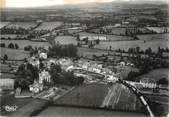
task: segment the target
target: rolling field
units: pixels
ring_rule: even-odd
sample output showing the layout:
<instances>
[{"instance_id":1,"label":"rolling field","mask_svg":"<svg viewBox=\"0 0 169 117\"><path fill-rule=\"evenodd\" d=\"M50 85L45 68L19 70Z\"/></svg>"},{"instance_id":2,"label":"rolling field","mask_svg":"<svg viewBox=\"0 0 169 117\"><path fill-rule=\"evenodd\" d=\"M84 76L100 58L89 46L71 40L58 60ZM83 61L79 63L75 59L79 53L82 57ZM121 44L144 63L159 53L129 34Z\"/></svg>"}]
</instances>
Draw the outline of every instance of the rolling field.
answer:
<instances>
[{"instance_id":1,"label":"rolling field","mask_svg":"<svg viewBox=\"0 0 169 117\"><path fill-rule=\"evenodd\" d=\"M149 41L145 43L144 42L143 40L134 40L136 41L132 40L134 41L110 41L100 42L100 44L95 46L94 48L103 49L109 49L110 45L112 48L112 50L116 50L120 48L121 49L128 50L130 48L136 48L138 45L142 51L143 50L150 48L148 47L151 47L152 51L157 51L158 49L158 47L164 48L169 47L169 41L167 40L159 40Z\"/></svg>"},{"instance_id":2,"label":"rolling field","mask_svg":"<svg viewBox=\"0 0 169 117\"><path fill-rule=\"evenodd\" d=\"M8 79L15 78L15 75L14 74L4 73L0 73L0 78L3 79Z\"/></svg>"},{"instance_id":3,"label":"rolling field","mask_svg":"<svg viewBox=\"0 0 169 117\"><path fill-rule=\"evenodd\" d=\"M111 107L113 109L127 111L140 111L140 110L142 106L142 105L136 95L125 86L121 84L116 83L112 85L109 89L109 91L102 104L101 107Z\"/></svg>"},{"instance_id":4,"label":"rolling field","mask_svg":"<svg viewBox=\"0 0 169 117\"><path fill-rule=\"evenodd\" d=\"M75 37L69 36L57 36L55 39L56 44L58 41L59 43L64 45L71 44L77 45L77 42Z\"/></svg>"},{"instance_id":5,"label":"rolling field","mask_svg":"<svg viewBox=\"0 0 169 117\"><path fill-rule=\"evenodd\" d=\"M121 35L125 35L126 28L119 28L111 26L106 26L102 28L104 28L109 29L107 30L111 30L109 34ZM100 33L99 32L100 29L93 29L92 31L96 33Z\"/></svg>"},{"instance_id":6,"label":"rolling field","mask_svg":"<svg viewBox=\"0 0 169 117\"><path fill-rule=\"evenodd\" d=\"M100 104L101 106L103 100L106 95L108 90L108 86L107 85L99 84L89 84L91 85L86 85L80 86L76 88L72 91L67 94L54 102L56 103L55 104L71 105L75 106L92 107L100 107Z\"/></svg>"},{"instance_id":7,"label":"rolling field","mask_svg":"<svg viewBox=\"0 0 169 117\"><path fill-rule=\"evenodd\" d=\"M29 30L37 26L37 23L35 22L14 22L12 23L6 27L8 28L17 29L22 28L28 30Z\"/></svg>"},{"instance_id":8,"label":"rolling field","mask_svg":"<svg viewBox=\"0 0 169 117\"><path fill-rule=\"evenodd\" d=\"M50 30L50 31L54 29L55 28L59 27L64 23L62 22L43 22L40 26L35 29L35 31L46 30Z\"/></svg>"},{"instance_id":9,"label":"rolling field","mask_svg":"<svg viewBox=\"0 0 169 117\"><path fill-rule=\"evenodd\" d=\"M15 43L13 44L17 43L20 49L24 49L25 46L31 45L33 47L37 46L38 47L45 47L46 49L51 45L47 42L35 42L27 40L1 40L1 43L6 43L4 44L9 45L11 43Z\"/></svg>"},{"instance_id":10,"label":"rolling field","mask_svg":"<svg viewBox=\"0 0 169 117\"><path fill-rule=\"evenodd\" d=\"M99 37L97 36L105 37L108 39L106 40L117 41L122 41L129 40L133 40L133 38L132 37L124 36L108 35L104 34L98 34L83 32L81 32L79 33L80 37L83 36L90 36Z\"/></svg>"},{"instance_id":11,"label":"rolling field","mask_svg":"<svg viewBox=\"0 0 169 117\"><path fill-rule=\"evenodd\" d=\"M80 48L79 46L78 51L78 55L81 56L89 58L92 58L94 54L95 55L100 56L104 54L105 54L109 53L103 50L92 49L86 48Z\"/></svg>"},{"instance_id":12,"label":"rolling field","mask_svg":"<svg viewBox=\"0 0 169 117\"><path fill-rule=\"evenodd\" d=\"M94 83L96 84L85 85L75 88L75 89L64 96L57 100L55 100L54 104L65 105L73 106L92 107L103 108L107 107L113 109L113 110L130 111L135 111L139 112L142 105L139 100L133 92L128 89L128 88L121 84L116 83L111 86L111 87L107 85L102 84L98 84Z\"/></svg>"},{"instance_id":13,"label":"rolling field","mask_svg":"<svg viewBox=\"0 0 169 117\"><path fill-rule=\"evenodd\" d=\"M23 38L28 36L26 35L22 35L10 34L3 34L2 33L1 38L5 38L5 39L9 37L12 39L14 39L17 38L15 39L19 38Z\"/></svg>"},{"instance_id":14,"label":"rolling field","mask_svg":"<svg viewBox=\"0 0 169 117\"><path fill-rule=\"evenodd\" d=\"M169 69L155 69L157 70L153 70L146 74L139 77L137 78L141 80L145 79L146 81L146 78L149 82L153 81L151 82L156 82L162 78L168 78L169 80Z\"/></svg>"},{"instance_id":15,"label":"rolling field","mask_svg":"<svg viewBox=\"0 0 169 117\"><path fill-rule=\"evenodd\" d=\"M40 116L55 116L57 115L59 117L149 117L143 114L130 112L115 111L109 110L97 109L87 108L71 107L64 107L54 106L50 106L48 107L37 115Z\"/></svg>"},{"instance_id":16,"label":"rolling field","mask_svg":"<svg viewBox=\"0 0 169 117\"><path fill-rule=\"evenodd\" d=\"M164 33L166 34L153 34L139 35L137 36L140 40L151 41L166 40L169 40L169 33Z\"/></svg>"},{"instance_id":17,"label":"rolling field","mask_svg":"<svg viewBox=\"0 0 169 117\"><path fill-rule=\"evenodd\" d=\"M1 48L1 58L3 58L6 53L8 57L8 59L17 60L23 60L24 58L28 58L29 54L30 53L23 50L10 49L6 48Z\"/></svg>"}]
</instances>

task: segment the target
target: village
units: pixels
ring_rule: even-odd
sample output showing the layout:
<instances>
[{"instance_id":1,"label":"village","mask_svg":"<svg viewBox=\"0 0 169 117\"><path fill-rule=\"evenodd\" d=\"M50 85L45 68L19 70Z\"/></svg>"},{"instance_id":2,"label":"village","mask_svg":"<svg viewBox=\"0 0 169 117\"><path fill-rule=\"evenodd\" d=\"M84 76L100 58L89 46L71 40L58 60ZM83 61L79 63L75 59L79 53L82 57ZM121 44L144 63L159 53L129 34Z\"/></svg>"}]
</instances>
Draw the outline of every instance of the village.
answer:
<instances>
[{"instance_id":1,"label":"village","mask_svg":"<svg viewBox=\"0 0 169 117\"><path fill-rule=\"evenodd\" d=\"M160 117L168 115L168 100L169 94L168 89L169 79L169 38L168 40L169 31L167 6L163 4L152 5L146 4L143 8L143 4L131 4L127 2L124 4L119 3L109 4L96 4L91 7L80 5L53 8L39 9L2 9L2 20L0 25L1 37L0 47L1 49L0 74L1 80L0 85L1 111L2 116L28 116L47 116L57 112L52 111L59 107L68 108L66 107L85 109L103 109L104 113L109 111L114 112L114 111L127 113L129 116L136 113L141 116ZM113 11L114 8L119 10ZM89 113L87 111L83 113Z\"/></svg>"}]
</instances>

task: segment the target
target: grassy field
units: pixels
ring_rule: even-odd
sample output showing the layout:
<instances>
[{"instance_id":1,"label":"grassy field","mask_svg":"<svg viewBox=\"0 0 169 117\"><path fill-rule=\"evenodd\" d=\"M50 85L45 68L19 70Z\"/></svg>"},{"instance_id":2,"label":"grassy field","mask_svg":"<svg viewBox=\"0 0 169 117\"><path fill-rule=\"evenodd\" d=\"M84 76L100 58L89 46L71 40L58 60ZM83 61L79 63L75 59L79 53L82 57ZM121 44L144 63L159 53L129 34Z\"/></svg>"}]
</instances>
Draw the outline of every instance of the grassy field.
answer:
<instances>
[{"instance_id":1,"label":"grassy field","mask_svg":"<svg viewBox=\"0 0 169 117\"><path fill-rule=\"evenodd\" d=\"M92 107L100 107L100 104L101 106L103 100L106 95L108 90L108 86L101 84L89 84L91 85L86 85L80 86L76 88L72 91L67 94L61 98L55 101L55 104L72 105L75 106Z\"/></svg>"},{"instance_id":2,"label":"grassy field","mask_svg":"<svg viewBox=\"0 0 169 117\"><path fill-rule=\"evenodd\" d=\"M97 36L105 37L108 39L106 40L119 41L132 40L134 39L132 37L124 36L108 35L104 34L87 33L88 32L80 32L79 35L82 36L94 36L99 37Z\"/></svg>"},{"instance_id":3,"label":"grassy field","mask_svg":"<svg viewBox=\"0 0 169 117\"><path fill-rule=\"evenodd\" d=\"M14 43L18 44L19 48L22 49L26 46L31 45L32 47L36 47L34 46L39 47L45 47L47 50L50 45L48 42L35 42L27 40L1 40L1 43L5 43L7 47L10 43L16 44Z\"/></svg>"},{"instance_id":4,"label":"grassy field","mask_svg":"<svg viewBox=\"0 0 169 117\"><path fill-rule=\"evenodd\" d=\"M161 41L165 40L169 40L168 36L169 38L169 33L164 33L166 34L152 34L140 35L136 36L141 40L150 41L159 41L157 40Z\"/></svg>"},{"instance_id":5,"label":"grassy field","mask_svg":"<svg viewBox=\"0 0 169 117\"><path fill-rule=\"evenodd\" d=\"M48 107L37 115L40 116L55 116L57 115L59 117L149 117L147 116L139 113L127 112L118 111L106 110L97 109L87 108L71 107L64 107L54 106L50 106Z\"/></svg>"},{"instance_id":6,"label":"grassy field","mask_svg":"<svg viewBox=\"0 0 169 117\"><path fill-rule=\"evenodd\" d=\"M0 73L0 78L3 79L9 79L17 77L13 74L5 73Z\"/></svg>"},{"instance_id":7,"label":"grassy field","mask_svg":"<svg viewBox=\"0 0 169 117\"><path fill-rule=\"evenodd\" d=\"M158 49L158 47L164 48L169 47L169 41L167 40L159 40L149 41L145 43L144 42L143 40L137 40L133 41L110 41L100 42L100 44L95 46L95 48L102 49L109 49L110 45L112 48L112 50L116 50L120 48L121 49L128 50L128 48L134 48L138 46L140 47L140 49L144 50L150 47L151 47L153 51L157 51Z\"/></svg>"},{"instance_id":8,"label":"grassy field","mask_svg":"<svg viewBox=\"0 0 169 117\"><path fill-rule=\"evenodd\" d=\"M153 81L151 82L156 82L162 78L168 78L169 80L169 69L155 69L157 70L153 70L146 74L139 77L138 78L138 79L142 80L146 79L145 80L147 79L149 82Z\"/></svg>"},{"instance_id":9,"label":"grassy field","mask_svg":"<svg viewBox=\"0 0 169 117\"><path fill-rule=\"evenodd\" d=\"M86 48L78 48L78 55L81 56L89 58L92 58L94 54L95 55L100 56L104 54L107 54L107 52L103 50L92 49Z\"/></svg>"},{"instance_id":10,"label":"grassy field","mask_svg":"<svg viewBox=\"0 0 169 117\"><path fill-rule=\"evenodd\" d=\"M158 49L158 47L164 48L169 47L169 39L168 41L169 34L152 34L142 35L138 35L139 40L132 40L131 37L123 36L107 35L102 34L98 34L82 32L78 34L80 34L80 36L100 36L98 35L102 36L106 36L108 40L112 40L110 41L100 41L100 44L99 45L95 45L94 48L103 49L109 49L110 45L112 48L112 50L116 50L120 48L121 49L128 50L128 48L134 48L138 46L140 47L140 49L144 50L150 47L151 47L153 51L157 51Z\"/></svg>"},{"instance_id":11,"label":"grassy field","mask_svg":"<svg viewBox=\"0 0 169 117\"><path fill-rule=\"evenodd\" d=\"M62 22L43 22L40 26L35 29L36 31L43 30L53 30L55 28L59 27L64 23Z\"/></svg>"},{"instance_id":12,"label":"grassy field","mask_svg":"<svg viewBox=\"0 0 169 117\"><path fill-rule=\"evenodd\" d=\"M24 58L28 58L29 54L30 53L23 50L10 49L6 48L1 48L1 58L3 58L6 53L8 55L8 59L17 60L23 60Z\"/></svg>"},{"instance_id":13,"label":"grassy field","mask_svg":"<svg viewBox=\"0 0 169 117\"><path fill-rule=\"evenodd\" d=\"M19 38L17 37L22 38L27 37L27 35L22 35L10 34L3 34L2 33L1 38L5 38L5 39L9 37L12 39Z\"/></svg>"},{"instance_id":14,"label":"grassy field","mask_svg":"<svg viewBox=\"0 0 169 117\"><path fill-rule=\"evenodd\" d=\"M105 27L107 26L103 27L104 28L111 30L110 34L121 35L125 35L126 29L127 28L120 28L109 26ZM100 29L93 29L92 31L96 33L100 33L99 32Z\"/></svg>"},{"instance_id":15,"label":"grassy field","mask_svg":"<svg viewBox=\"0 0 169 117\"><path fill-rule=\"evenodd\" d=\"M7 28L9 28L16 29L21 28L30 30L31 29L37 26L37 23L35 22L14 22L7 26Z\"/></svg>"},{"instance_id":16,"label":"grassy field","mask_svg":"<svg viewBox=\"0 0 169 117\"><path fill-rule=\"evenodd\" d=\"M69 36L57 36L55 39L56 44L58 41L59 43L64 45L71 44L77 45L77 42L75 37Z\"/></svg>"}]
</instances>

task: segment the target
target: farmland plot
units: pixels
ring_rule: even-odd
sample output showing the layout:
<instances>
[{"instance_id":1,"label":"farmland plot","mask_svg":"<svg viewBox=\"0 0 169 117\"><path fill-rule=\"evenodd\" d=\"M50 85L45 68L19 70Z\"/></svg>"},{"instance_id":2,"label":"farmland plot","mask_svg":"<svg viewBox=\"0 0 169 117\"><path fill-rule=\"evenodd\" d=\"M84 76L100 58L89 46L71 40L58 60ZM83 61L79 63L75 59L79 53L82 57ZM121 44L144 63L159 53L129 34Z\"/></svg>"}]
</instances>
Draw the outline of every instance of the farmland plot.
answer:
<instances>
[{"instance_id":1,"label":"farmland plot","mask_svg":"<svg viewBox=\"0 0 169 117\"><path fill-rule=\"evenodd\" d=\"M71 44L77 45L77 42L75 37L69 36L57 36L55 39L56 44L58 41L59 43L64 45Z\"/></svg>"},{"instance_id":2,"label":"farmland plot","mask_svg":"<svg viewBox=\"0 0 169 117\"><path fill-rule=\"evenodd\" d=\"M169 41L167 40L156 40L144 42L143 40L134 40L136 41L132 40L134 41L110 41L100 42L100 44L99 45L95 45L94 49L95 48L102 49L109 49L110 45L112 49L112 50L123 49L127 51L130 48L136 48L137 46L140 47L141 50L144 50L150 47L151 47L152 51L157 51L158 49L158 47L164 48L169 47Z\"/></svg>"},{"instance_id":3,"label":"farmland plot","mask_svg":"<svg viewBox=\"0 0 169 117\"><path fill-rule=\"evenodd\" d=\"M16 44L14 43L18 44L19 48L20 49L24 49L25 46L31 45L32 47L36 47L34 46L39 47L43 47L47 49L49 49L47 48L51 45L47 42L35 42L27 40L1 40L1 43L5 43L6 45L6 46L10 44L11 43Z\"/></svg>"},{"instance_id":4,"label":"farmland plot","mask_svg":"<svg viewBox=\"0 0 169 117\"><path fill-rule=\"evenodd\" d=\"M75 107L71 107L67 106L69 107L63 106L65 107L59 106L50 106L48 107L44 110L41 112L40 112L38 116L49 116L53 117L51 116L56 116L56 115L60 117L149 117L145 115L140 113L127 112L117 111L108 110L91 108L83 108Z\"/></svg>"},{"instance_id":5,"label":"farmland plot","mask_svg":"<svg viewBox=\"0 0 169 117\"><path fill-rule=\"evenodd\" d=\"M122 41L129 40L133 40L133 38L132 37L124 36L108 35L104 34L87 33L88 32L81 32L79 33L80 37L83 36L87 36L100 37L98 36L102 37L106 37L108 39L106 40L117 41Z\"/></svg>"},{"instance_id":6,"label":"farmland plot","mask_svg":"<svg viewBox=\"0 0 169 117\"><path fill-rule=\"evenodd\" d=\"M150 41L157 40L161 40L161 41L165 40L169 40L169 34L167 33L165 34L152 34L140 35L136 36L141 40Z\"/></svg>"},{"instance_id":7,"label":"farmland plot","mask_svg":"<svg viewBox=\"0 0 169 117\"><path fill-rule=\"evenodd\" d=\"M22 35L10 34L3 34L2 33L1 38L8 39L8 38L12 39L25 38L28 36L26 35Z\"/></svg>"},{"instance_id":8,"label":"farmland plot","mask_svg":"<svg viewBox=\"0 0 169 117\"><path fill-rule=\"evenodd\" d=\"M49 30L50 31L54 29L55 28L61 27L60 26L64 23L62 22L43 22L40 26L35 29L35 31L45 30Z\"/></svg>"},{"instance_id":9,"label":"farmland plot","mask_svg":"<svg viewBox=\"0 0 169 117\"><path fill-rule=\"evenodd\" d=\"M76 88L72 91L67 94L61 98L55 101L55 104L59 104L70 105L76 106L91 107L100 107L100 104L101 106L103 100L106 95L108 90L108 86L101 84L89 84L91 85L86 85L80 86Z\"/></svg>"},{"instance_id":10,"label":"farmland plot","mask_svg":"<svg viewBox=\"0 0 169 117\"><path fill-rule=\"evenodd\" d=\"M116 83L112 85L110 89L109 87L109 91L102 104L102 107L106 106L107 107L112 107L110 108L120 110L127 111L140 111L142 106L142 103L141 105L140 101L134 93L129 89L125 86L121 84Z\"/></svg>"},{"instance_id":11,"label":"farmland plot","mask_svg":"<svg viewBox=\"0 0 169 117\"><path fill-rule=\"evenodd\" d=\"M29 52L25 52L24 50L12 49L5 48L1 48L1 58L3 58L6 53L8 57L8 59L17 60L23 60L24 58L28 58L29 54Z\"/></svg>"},{"instance_id":12,"label":"farmland plot","mask_svg":"<svg viewBox=\"0 0 169 117\"><path fill-rule=\"evenodd\" d=\"M17 29L22 28L28 30L30 30L38 25L36 22L14 22L12 23L6 27L8 28Z\"/></svg>"}]
</instances>

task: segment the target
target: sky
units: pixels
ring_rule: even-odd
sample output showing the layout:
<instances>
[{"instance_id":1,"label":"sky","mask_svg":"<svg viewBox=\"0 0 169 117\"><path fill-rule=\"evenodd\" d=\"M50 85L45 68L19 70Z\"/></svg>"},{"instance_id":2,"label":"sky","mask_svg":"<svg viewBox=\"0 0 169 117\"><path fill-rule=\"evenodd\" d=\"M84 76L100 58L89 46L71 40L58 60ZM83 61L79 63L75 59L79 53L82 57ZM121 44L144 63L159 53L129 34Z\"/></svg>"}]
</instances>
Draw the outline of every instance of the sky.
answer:
<instances>
[{"instance_id":1,"label":"sky","mask_svg":"<svg viewBox=\"0 0 169 117\"><path fill-rule=\"evenodd\" d=\"M31 7L44 6L57 5L72 4L86 3L91 2L110 2L115 0L2 0L5 1L5 7ZM129 0L119 0L122 1L131 1ZM169 1L167 0L162 0L165 1Z\"/></svg>"}]
</instances>

